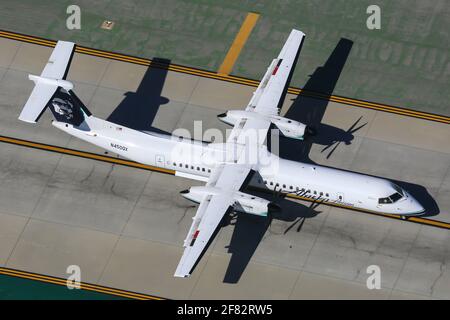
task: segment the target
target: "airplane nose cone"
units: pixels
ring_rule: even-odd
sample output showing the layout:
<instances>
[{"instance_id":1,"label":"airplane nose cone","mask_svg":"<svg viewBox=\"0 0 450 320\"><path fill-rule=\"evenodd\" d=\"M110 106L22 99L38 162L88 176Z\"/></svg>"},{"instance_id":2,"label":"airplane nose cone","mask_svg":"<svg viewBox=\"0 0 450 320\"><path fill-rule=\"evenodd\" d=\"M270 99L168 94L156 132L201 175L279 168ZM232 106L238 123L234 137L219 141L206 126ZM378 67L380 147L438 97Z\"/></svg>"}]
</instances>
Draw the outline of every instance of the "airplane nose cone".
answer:
<instances>
[{"instance_id":1,"label":"airplane nose cone","mask_svg":"<svg viewBox=\"0 0 450 320\"><path fill-rule=\"evenodd\" d=\"M414 215L422 214L425 212L425 208L414 198L410 195L408 195L409 199L407 201L405 210L406 212L404 213Z\"/></svg>"}]
</instances>

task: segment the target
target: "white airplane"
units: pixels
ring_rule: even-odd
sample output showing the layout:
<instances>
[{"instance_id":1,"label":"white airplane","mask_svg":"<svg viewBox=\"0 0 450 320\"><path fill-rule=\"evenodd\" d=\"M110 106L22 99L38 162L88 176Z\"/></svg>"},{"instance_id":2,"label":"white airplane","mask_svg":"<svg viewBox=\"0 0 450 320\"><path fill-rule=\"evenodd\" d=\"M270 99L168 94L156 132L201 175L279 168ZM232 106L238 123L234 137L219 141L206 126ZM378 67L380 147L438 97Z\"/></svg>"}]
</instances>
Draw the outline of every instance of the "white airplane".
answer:
<instances>
[{"instance_id":1,"label":"white airplane","mask_svg":"<svg viewBox=\"0 0 450 320\"><path fill-rule=\"evenodd\" d=\"M219 119L234 126L225 143L210 143L156 133L138 131L94 117L73 92L73 84L65 79L75 47L74 43L59 41L53 51L48 62L40 76L29 75L29 79L35 81L35 86L19 117L23 121L35 123L48 106L55 117L53 125L69 134L134 161L148 165L174 170L178 176L206 182L205 186L194 186L180 193L185 197L200 204L184 243L185 249L174 275L178 277L186 277L190 275L218 229L222 218L230 210L263 216L280 208L276 203L242 192L253 174L257 174L259 182L269 189L286 193L296 193L314 199L349 207L404 216L422 214L425 210L407 191L388 180L326 167L286 160L268 151L264 141L272 123L288 138L301 139L312 131L304 124L280 116L279 112L285 96L293 70L305 36L301 31L292 30L278 57L273 60L245 110L233 110L219 115ZM254 132L264 133L249 139Z\"/></svg>"}]
</instances>

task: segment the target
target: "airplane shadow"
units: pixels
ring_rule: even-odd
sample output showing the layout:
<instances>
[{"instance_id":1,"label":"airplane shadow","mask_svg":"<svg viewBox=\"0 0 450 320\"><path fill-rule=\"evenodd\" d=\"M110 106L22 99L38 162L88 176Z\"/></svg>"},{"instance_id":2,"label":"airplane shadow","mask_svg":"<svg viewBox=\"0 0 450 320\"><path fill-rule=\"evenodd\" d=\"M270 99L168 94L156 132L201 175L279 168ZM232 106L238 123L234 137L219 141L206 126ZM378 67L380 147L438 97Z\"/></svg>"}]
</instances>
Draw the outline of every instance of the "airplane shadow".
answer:
<instances>
[{"instance_id":1,"label":"airplane shadow","mask_svg":"<svg viewBox=\"0 0 450 320\"><path fill-rule=\"evenodd\" d=\"M224 221L225 225L234 225L234 229L230 243L228 247L228 252L232 255L223 280L224 283L237 283L247 266L262 239L271 225L272 219L284 221L293 223L284 232L291 232L292 227L296 226L299 233L305 220L314 217L321 212L309 207L289 200L281 199L276 200L281 209L280 212L273 213L270 217L264 217L242 213L228 215ZM266 192L247 190L244 192L273 201L272 191L267 189Z\"/></svg>"},{"instance_id":2,"label":"airplane shadow","mask_svg":"<svg viewBox=\"0 0 450 320\"><path fill-rule=\"evenodd\" d=\"M136 91L137 92L126 92L124 98L121 102L109 116L107 120L117 124L141 131L154 131L163 133L167 133L156 128L152 127L152 123L158 111L160 106L168 103L169 99L161 96L162 91L166 78L170 61L169 59L154 58L151 65L147 69Z\"/></svg>"},{"instance_id":3,"label":"airplane shadow","mask_svg":"<svg viewBox=\"0 0 450 320\"><path fill-rule=\"evenodd\" d=\"M316 69L303 88L304 90L297 97L287 112L286 117L303 123L314 128L317 134L302 141L281 137L279 141L279 156L286 159L309 163L314 163L309 157L312 145L317 144L325 146L323 151L330 149L327 158L331 156L339 143L350 144L354 138L353 134L367 124L363 122L362 118L356 119L352 126L346 130L322 123L329 99L332 94L353 45L353 41L342 38L333 51L324 65ZM235 227L228 250L232 255L223 282L228 283L237 283L270 225L270 219L248 214L238 214L227 218L228 223L233 223ZM316 216L319 212L305 206L283 198L279 203L282 209L280 213L272 218L287 221L294 221L298 219L303 219L300 225L308 218ZM436 202L424 186L403 181L391 180L411 193L425 208L428 216L437 215L440 211ZM321 92L322 99L311 98L309 92ZM254 194L261 197L261 194Z\"/></svg>"},{"instance_id":4,"label":"airplane shadow","mask_svg":"<svg viewBox=\"0 0 450 320\"><path fill-rule=\"evenodd\" d=\"M281 138L279 142L280 150L279 154L282 158L309 163L314 163L309 157L310 151L313 144L323 145L325 150L330 150L326 158L330 157L338 145L342 142L349 146L354 138L353 134L367 124L362 122L362 117L358 118L349 129L345 130L322 123L323 118L328 104L328 99L332 94L352 47L353 41L342 38L339 42L326 62L322 67L317 68L305 85L304 91L299 94L287 112L285 116L294 120L299 121L315 128L317 132L316 136L311 136L300 142L292 139L285 138ZM436 202L424 186L408 182L389 179L406 190L423 205L427 213L422 216L433 216L439 214L440 210ZM323 93L324 99L315 99L308 96L308 91ZM386 177L374 176L375 177L386 179Z\"/></svg>"},{"instance_id":5,"label":"airplane shadow","mask_svg":"<svg viewBox=\"0 0 450 320\"><path fill-rule=\"evenodd\" d=\"M302 91L294 101L285 116L311 126L317 131L318 135L302 141L282 137L279 141L280 156L289 160L313 163L309 158L309 154L312 144L322 139L321 144L330 143L334 140L351 141L352 139L344 130L326 125L321 123L328 103L328 99L311 99ZM235 227L228 250L232 255L223 282L228 283L237 283L270 225L271 219L267 217L261 217L248 214L238 214L231 217ZM341 39L323 67L317 68L303 88L308 91L319 92L329 97L332 93L354 42L346 39ZM273 219L288 221L293 221L297 219L310 218L316 216L318 212L304 205L285 199L280 199L276 202L282 207L280 213L274 214ZM272 201L270 194L266 193L254 193L249 190L245 191Z\"/></svg>"},{"instance_id":6,"label":"airplane shadow","mask_svg":"<svg viewBox=\"0 0 450 320\"><path fill-rule=\"evenodd\" d=\"M280 156L289 160L313 163L309 158L309 154L312 144L318 144L326 146L339 141L349 144L353 139L353 134L342 129L321 123L328 104L328 99L332 94L353 45L353 41L342 38L338 43L324 65L316 69L303 88L303 91L295 98L293 103L285 115L286 117L303 123L315 129L317 133L315 136L310 136L300 143L296 140L284 138L280 139ZM320 92L323 99L314 99L309 96L310 92Z\"/></svg>"},{"instance_id":7,"label":"airplane shadow","mask_svg":"<svg viewBox=\"0 0 450 320\"><path fill-rule=\"evenodd\" d=\"M421 215L421 217L429 217L438 215L441 212L437 203L425 187L421 185L403 181L395 180L390 180L409 192L425 209L425 214Z\"/></svg>"}]
</instances>

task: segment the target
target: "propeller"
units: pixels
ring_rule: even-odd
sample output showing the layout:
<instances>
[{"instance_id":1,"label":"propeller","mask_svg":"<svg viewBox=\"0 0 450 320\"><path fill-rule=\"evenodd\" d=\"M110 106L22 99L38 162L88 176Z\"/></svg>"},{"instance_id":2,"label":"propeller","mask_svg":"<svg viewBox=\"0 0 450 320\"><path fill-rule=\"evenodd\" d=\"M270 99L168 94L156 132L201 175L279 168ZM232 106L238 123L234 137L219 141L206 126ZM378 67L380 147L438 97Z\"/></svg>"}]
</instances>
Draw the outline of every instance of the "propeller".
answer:
<instances>
[{"instance_id":1,"label":"propeller","mask_svg":"<svg viewBox=\"0 0 450 320\"><path fill-rule=\"evenodd\" d=\"M351 139L349 139L347 140L334 141L321 150L321 153L325 152L328 149L334 145L334 146L328 154L326 158L328 160L340 144L341 142L345 141L346 146L347 145L351 144ZM362 116L345 132L346 136L353 136L353 134L362 128L367 125L368 122L365 123L357 127L356 127L358 123L359 123L363 116Z\"/></svg>"}]
</instances>

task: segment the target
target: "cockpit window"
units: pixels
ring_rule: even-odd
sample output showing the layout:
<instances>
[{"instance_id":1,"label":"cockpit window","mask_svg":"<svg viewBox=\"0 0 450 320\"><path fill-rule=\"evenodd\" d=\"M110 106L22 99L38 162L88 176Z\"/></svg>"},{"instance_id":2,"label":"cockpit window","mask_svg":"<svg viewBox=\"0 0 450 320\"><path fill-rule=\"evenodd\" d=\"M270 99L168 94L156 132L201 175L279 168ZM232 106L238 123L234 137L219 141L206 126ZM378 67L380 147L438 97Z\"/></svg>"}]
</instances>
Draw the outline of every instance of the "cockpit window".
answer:
<instances>
[{"instance_id":1,"label":"cockpit window","mask_svg":"<svg viewBox=\"0 0 450 320\"><path fill-rule=\"evenodd\" d=\"M398 193L403 196L404 195L403 190L402 188L395 184L392 184L392 186L397 192Z\"/></svg>"},{"instance_id":2,"label":"cockpit window","mask_svg":"<svg viewBox=\"0 0 450 320\"><path fill-rule=\"evenodd\" d=\"M384 198L379 198L379 201L378 199L379 204L393 203L392 202L392 200L388 197Z\"/></svg>"},{"instance_id":3,"label":"cockpit window","mask_svg":"<svg viewBox=\"0 0 450 320\"><path fill-rule=\"evenodd\" d=\"M392 201L393 202L395 202L402 198L402 195L400 193L396 193L394 194L389 197Z\"/></svg>"},{"instance_id":4,"label":"cockpit window","mask_svg":"<svg viewBox=\"0 0 450 320\"><path fill-rule=\"evenodd\" d=\"M403 197L403 195L397 192L388 197L383 198L379 198L379 204L394 203L396 202Z\"/></svg>"}]
</instances>

